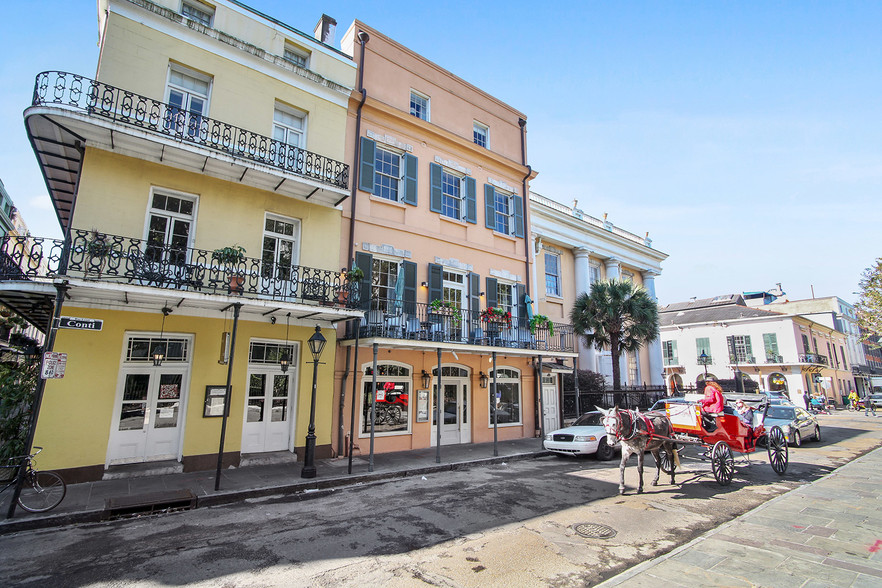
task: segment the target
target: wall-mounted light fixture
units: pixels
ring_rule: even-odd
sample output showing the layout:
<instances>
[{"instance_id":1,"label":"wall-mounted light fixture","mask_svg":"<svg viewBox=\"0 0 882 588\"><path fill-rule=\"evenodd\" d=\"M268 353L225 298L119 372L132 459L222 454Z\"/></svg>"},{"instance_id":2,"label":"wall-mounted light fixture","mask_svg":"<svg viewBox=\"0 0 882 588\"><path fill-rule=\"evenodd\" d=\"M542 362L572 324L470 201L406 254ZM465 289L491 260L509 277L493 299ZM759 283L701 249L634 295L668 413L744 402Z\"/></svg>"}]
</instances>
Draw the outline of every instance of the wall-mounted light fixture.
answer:
<instances>
[{"instance_id":1,"label":"wall-mounted light fixture","mask_svg":"<svg viewBox=\"0 0 882 588\"><path fill-rule=\"evenodd\" d=\"M489 379L488 376L481 371L479 377L479 381L481 389L482 388L487 388Z\"/></svg>"},{"instance_id":2,"label":"wall-mounted light fixture","mask_svg":"<svg viewBox=\"0 0 882 588\"><path fill-rule=\"evenodd\" d=\"M428 283L424 281L420 284L422 288L428 288Z\"/></svg>"},{"instance_id":3,"label":"wall-mounted light fixture","mask_svg":"<svg viewBox=\"0 0 882 588\"><path fill-rule=\"evenodd\" d=\"M290 311L286 316L286 328L285 345L279 361L281 370L284 374L288 370L290 363L290 356L288 350L288 341L289 327Z\"/></svg>"},{"instance_id":4,"label":"wall-mounted light fixture","mask_svg":"<svg viewBox=\"0 0 882 588\"><path fill-rule=\"evenodd\" d=\"M431 375L427 372L424 370L422 370L422 376L421 374L423 388L428 388L431 382Z\"/></svg>"},{"instance_id":5,"label":"wall-mounted light fixture","mask_svg":"<svg viewBox=\"0 0 882 588\"><path fill-rule=\"evenodd\" d=\"M479 292L479 296L482 297L486 296L484 291L480 291L482 292Z\"/></svg>"}]
</instances>

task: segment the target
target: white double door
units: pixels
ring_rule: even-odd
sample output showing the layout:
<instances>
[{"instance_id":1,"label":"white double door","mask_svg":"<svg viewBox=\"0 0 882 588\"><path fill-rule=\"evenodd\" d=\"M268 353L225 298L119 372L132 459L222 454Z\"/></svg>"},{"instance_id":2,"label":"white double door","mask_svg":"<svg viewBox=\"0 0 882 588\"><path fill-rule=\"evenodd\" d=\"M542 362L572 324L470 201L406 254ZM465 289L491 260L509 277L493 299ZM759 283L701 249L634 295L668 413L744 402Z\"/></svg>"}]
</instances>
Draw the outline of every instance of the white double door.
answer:
<instances>
[{"instance_id":1,"label":"white double door","mask_svg":"<svg viewBox=\"0 0 882 588\"><path fill-rule=\"evenodd\" d=\"M442 380L441 427L441 445L465 443L471 442L471 431L468 380ZM435 446L437 442L437 412L435 407L437 399L437 382L433 386L433 393L431 446Z\"/></svg>"},{"instance_id":2,"label":"white double door","mask_svg":"<svg viewBox=\"0 0 882 588\"><path fill-rule=\"evenodd\" d=\"M248 374L248 383L242 441L241 453L257 453L289 450L293 449L295 415L293 382L295 381L293 371L282 373L276 365L271 368L265 367L250 367Z\"/></svg>"},{"instance_id":3,"label":"white double door","mask_svg":"<svg viewBox=\"0 0 882 588\"><path fill-rule=\"evenodd\" d=\"M108 451L108 464L134 463L178 458L180 454L180 443L186 404L187 369L182 367L142 367L123 369L120 374L120 390L118 394Z\"/></svg>"}]
</instances>

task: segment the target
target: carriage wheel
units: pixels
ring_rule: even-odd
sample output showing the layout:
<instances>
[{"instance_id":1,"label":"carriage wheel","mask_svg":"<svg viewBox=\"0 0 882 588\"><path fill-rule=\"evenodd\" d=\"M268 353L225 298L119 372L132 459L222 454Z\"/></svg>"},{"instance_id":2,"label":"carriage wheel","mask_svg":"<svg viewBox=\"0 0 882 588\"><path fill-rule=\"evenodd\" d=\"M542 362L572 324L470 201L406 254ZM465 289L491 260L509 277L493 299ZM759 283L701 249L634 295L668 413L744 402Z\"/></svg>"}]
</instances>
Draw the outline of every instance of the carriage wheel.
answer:
<instances>
[{"instance_id":1,"label":"carriage wheel","mask_svg":"<svg viewBox=\"0 0 882 588\"><path fill-rule=\"evenodd\" d=\"M666 448L662 447L659 450L659 465L662 471L669 475L673 474L674 468L674 457L673 452L669 452Z\"/></svg>"},{"instance_id":2,"label":"carriage wheel","mask_svg":"<svg viewBox=\"0 0 882 588\"><path fill-rule=\"evenodd\" d=\"M779 426L773 426L766 437L766 442L770 463L774 471L779 475L783 475L786 471L788 464L788 446L786 437Z\"/></svg>"},{"instance_id":3,"label":"carriage wheel","mask_svg":"<svg viewBox=\"0 0 882 588\"><path fill-rule=\"evenodd\" d=\"M720 485L725 486L730 483L734 473L734 459L730 448L725 442L719 441L713 447L711 457L713 474Z\"/></svg>"}]
</instances>

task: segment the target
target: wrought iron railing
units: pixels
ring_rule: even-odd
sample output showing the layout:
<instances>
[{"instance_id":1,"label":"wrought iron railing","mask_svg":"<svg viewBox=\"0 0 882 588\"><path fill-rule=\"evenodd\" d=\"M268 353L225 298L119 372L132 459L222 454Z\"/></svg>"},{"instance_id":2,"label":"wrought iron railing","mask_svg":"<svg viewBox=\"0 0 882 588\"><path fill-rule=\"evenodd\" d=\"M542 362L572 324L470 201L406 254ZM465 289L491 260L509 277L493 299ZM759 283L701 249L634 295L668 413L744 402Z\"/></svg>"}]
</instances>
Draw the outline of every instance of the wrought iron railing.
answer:
<instances>
[{"instance_id":1,"label":"wrought iron railing","mask_svg":"<svg viewBox=\"0 0 882 588\"><path fill-rule=\"evenodd\" d=\"M805 354L799 354L799 363L807 363L824 365L828 365L828 359L826 356L814 353L809 353Z\"/></svg>"},{"instance_id":2,"label":"wrought iron railing","mask_svg":"<svg viewBox=\"0 0 882 588\"><path fill-rule=\"evenodd\" d=\"M417 341L429 341L511 348L572 352L575 347L575 337L572 325L555 323L550 326L537 326L531 331L525 318L490 320L479 311L438 307L423 303L401 302L393 300L371 300L365 307L364 316L358 324L348 323L344 338L355 339L357 327L359 338L376 337Z\"/></svg>"},{"instance_id":3,"label":"wrought iron railing","mask_svg":"<svg viewBox=\"0 0 882 588\"><path fill-rule=\"evenodd\" d=\"M778 354L767 354L766 357L766 363L770 363L774 364L779 363L783 363L783 356Z\"/></svg>"},{"instance_id":4,"label":"wrought iron railing","mask_svg":"<svg viewBox=\"0 0 882 588\"><path fill-rule=\"evenodd\" d=\"M221 260L211 251L96 232L75 229L71 233L70 245L66 247L63 240L26 236L5 236L0 239L0 281L33 281L68 278L215 294L230 294L292 302L311 302L329 306L354 307L358 304L358 285L346 279L345 271L321 269L244 257L237 261Z\"/></svg>"},{"instance_id":5,"label":"wrought iron railing","mask_svg":"<svg viewBox=\"0 0 882 588\"><path fill-rule=\"evenodd\" d=\"M36 79L33 97L33 105L59 104L85 112L91 116L106 118L122 124L152 132L269 166L346 190L349 180L349 166L344 163L233 125L182 109L178 107L75 74L55 71L39 73Z\"/></svg>"},{"instance_id":6,"label":"wrought iron railing","mask_svg":"<svg viewBox=\"0 0 882 588\"><path fill-rule=\"evenodd\" d=\"M656 401L666 397L666 389L664 385L656 386L647 386L625 386L620 390L588 391L580 390L578 407L582 413L596 410L596 407L607 408L615 406L622 408L648 410ZM575 389L564 389L563 394L563 402L562 411L564 419L578 418Z\"/></svg>"}]
</instances>

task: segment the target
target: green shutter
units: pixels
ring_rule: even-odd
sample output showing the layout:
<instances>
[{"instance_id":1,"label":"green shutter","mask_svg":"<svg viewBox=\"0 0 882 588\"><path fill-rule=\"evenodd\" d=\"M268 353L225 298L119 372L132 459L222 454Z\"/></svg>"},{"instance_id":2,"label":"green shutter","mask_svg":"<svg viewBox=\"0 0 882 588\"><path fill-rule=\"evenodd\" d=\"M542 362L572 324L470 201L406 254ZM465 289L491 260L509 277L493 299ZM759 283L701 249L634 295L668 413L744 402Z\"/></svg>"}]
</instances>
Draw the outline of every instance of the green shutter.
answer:
<instances>
[{"instance_id":1,"label":"green shutter","mask_svg":"<svg viewBox=\"0 0 882 588\"><path fill-rule=\"evenodd\" d=\"M375 153L376 145L374 141L365 137L361 137L360 146L359 187L360 190L373 193L374 187L375 161Z\"/></svg>"},{"instance_id":2,"label":"green shutter","mask_svg":"<svg viewBox=\"0 0 882 588\"><path fill-rule=\"evenodd\" d=\"M443 300L443 266L431 263L428 266L428 302L430 303L435 300Z\"/></svg>"},{"instance_id":3,"label":"green shutter","mask_svg":"<svg viewBox=\"0 0 882 588\"><path fill-rule=\"evenodd\" d=\"M403 299L404 307L404 312L411 315L416 314L417 280L416 275L417 271L417 267L416 263L408 261L402 261L401 265L404 272L404 295Z\"/></svg>"},{"instance_id":4,"label":"green shutter","mask_svg":"<svg viewBox=\"0 0 882 588\"><path fill-rule=\"evenodd\" d=\"M430 210L433 212L441 213L442 205L442 169L440 165L434 163L430 163Z\"/></svg>"},{"instance_id":5,"label":"green shutter","mask_svg":"<svg viewBox=\"0 0 882 588\"><path fill-rule=\"evenodd\" d=\"M403 185L403 192L401 198L401 202L415 206L417 205L417 197L418 183L417 179L418 173L418 161L416 157L406 152L403 157L404 168L405 170Z\"/></svg>"},{"instance_id":6,"label":"green shutter","mask_svg":"<svg viewBox=\"0 0 882 588\"><path fill-rule=\"evenodd\" d=\"M498 300L498 293L497 284L498 282L496 278L488 277L486 279L486 301L487 307L496 307Z\"/></svg>"},{"instance_id":7,"label":"green shutter","mask_svg":"<svg viewBox=\"0 0 882 588\"><path fill-rule=\"evenodd\" d=\"M525 236L524 229L524 202L522 197L516 194L513 197L513 209L514 207L513 221L514 225L512 233L515 237L523 238Z\"/></svg>"},{"instance_id":8,"label":"green shutter","mask_svg":"<svg viewBox=\"0 0 882 588\"><path fill-rule=\"evenodd\" d=\"M355 265L361 269L364 275L360 283L359 296L360 308L366 310L370 309L370 301L372 278L372 263L373 259L371 253L355 252Z\"/></svg>"},{"instance_id":9,"label":"green shutter","mask_svg":"<svg viewBox=\"0 0 882 588\"><path fill-rule=\"evenodd\" d=\"M492 185L486 184L484 185L485 201L485 226L491 229L495 229L496 225L495 194L495 190Z\"/></svg>"},{"instance_id":10,"label":"green shutter","mask_svg":"<svg viewBox=\"0 0 882 588\"><path fill-rule=\"evenodd\" d=\"M474 178L467 176L465 178L465 197L466 211L465 220L469 223L476 224L477 221L476 216L476 182Z\"/></svg>"}]
</instances>

